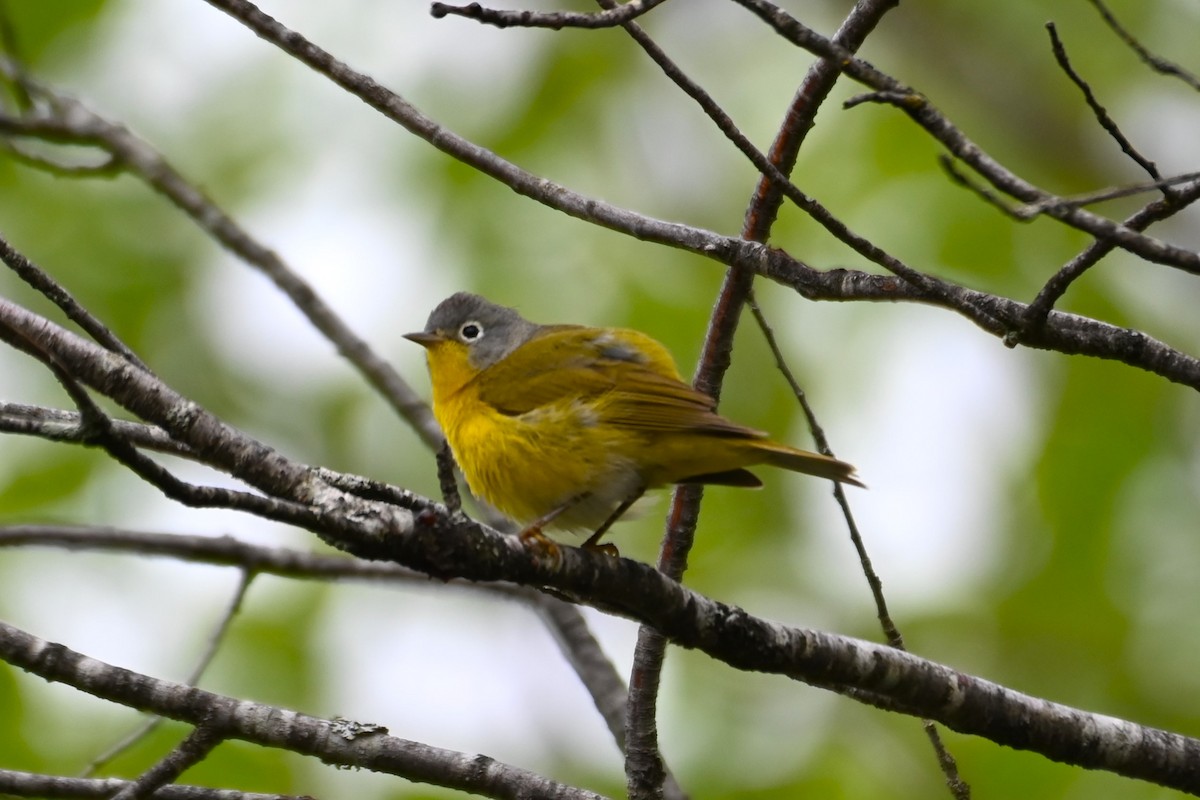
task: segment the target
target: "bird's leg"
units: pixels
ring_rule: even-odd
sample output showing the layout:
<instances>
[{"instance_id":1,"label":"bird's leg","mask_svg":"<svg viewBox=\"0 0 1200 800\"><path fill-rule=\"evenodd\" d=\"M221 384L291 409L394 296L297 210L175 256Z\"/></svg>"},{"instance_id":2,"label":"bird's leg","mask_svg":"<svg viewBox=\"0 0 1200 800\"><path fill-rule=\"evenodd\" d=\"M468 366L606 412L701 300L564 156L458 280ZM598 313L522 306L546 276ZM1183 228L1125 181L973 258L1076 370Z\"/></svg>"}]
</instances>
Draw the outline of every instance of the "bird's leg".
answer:
<instances>
[{"instance_id":1,"label":"bird's leg","mask_svg":"<svg viewBox=\"0 0 1200 800\"><path fill-rule=\"evenodd\" d=\"M582 493L571 498L564 503L552 509L523 528L518 535L521 541L527 544L537 544L544 547L555 547L553 542L543 535L542 529L563 513L587 497L587 493Z\"/></svg>"},{"instance_id":2,"label":"bird's leg","mask_svg":"<svg viewBox=\"0 0 1200 800\"><path fill-rule=\"evenodd\" d=\"M591 535L581 546L585 549L601 552L614 557L619 556L619 552L614 544L600 544L599 540L629 509L645 492L645 487L640 487L617 507L613 512Z\"/></svg>"}]
</instances>

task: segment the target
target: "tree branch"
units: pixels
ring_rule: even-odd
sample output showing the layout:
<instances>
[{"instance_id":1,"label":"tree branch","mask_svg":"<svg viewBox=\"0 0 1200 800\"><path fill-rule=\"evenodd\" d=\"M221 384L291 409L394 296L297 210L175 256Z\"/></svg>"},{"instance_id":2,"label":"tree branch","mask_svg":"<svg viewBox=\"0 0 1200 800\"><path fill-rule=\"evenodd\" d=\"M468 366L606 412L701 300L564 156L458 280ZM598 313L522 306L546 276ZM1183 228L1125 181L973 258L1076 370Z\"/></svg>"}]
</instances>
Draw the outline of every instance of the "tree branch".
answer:
<instances>
[{"instance_id":1,"label":"tree branch","mask_svg":"<svg viewBox=\"0 0 1200 800\"><path fill-rule=\"evenodd\" d=\"M366 559L393 561L434 577L486 582L504 581L562 592L595 607L653 627L679 646L695 648L738 669L776 673L839 692L858 690L857 699L884 703L889 709L933 719L959 731L984 736L1000 744L1034 750L1050 758L1200 792L1200 741L1038 700L888 647L825 633L778 625L691 591L644 564L566 546L549 553L461 517L422 497L395 489L406 509L336 491L310 475L311 471L233 430L129 363L94 344L0 300L0 319L17 326L84 380L167 429L216 466L229 468L259 482L310 497L311 513L300 522L333 545ZM237 466L234 455L250 453L254 465Z\"/></svg>"},{"instance_id":2,"label":"tree branch","mask_svg":"<svg viewBox=\"0 0 1200 800\"><path fill-rule=\"evenodd\" d=\"M1063 43L1053 22L1048 22L1045 27L1051 39L1052 51L1059 66L1080 91L1099 124L1116 142L1123 152L1127 155L1155 180L1162 179L1156 166L1153 162L1141 155L1124 134L1103 105L1099 102L1089 84L1080 76L1071 63Z\"/></svg>"},{"instance_id":3,"label":"tree branch","mask_svg":"<svg viewBox=\"0 0 1200 800\"><path fill-rule=\"evenodd\" d=\"M1035 331L1022 334L1019 343L1025 346L1068 354L1085 355L1121 362L1159 375L1171 381L1200 390L1200 359L1181 352L1139 331L1115 326L1078 315L1055 311L1048 315L1045 326ZM767 277L790 286L809 299L848 301L920 302L959 312L959 304L947 304L935 296L928 296L892 276L882 276L842 269L821 272L800 264L785 254L772 250L762 270ZM1020 331L1029 306L1020 302L974 290L936 278L949 293L965 295L964 301L978 305L1010 331ZM1004 338L1005 344L1012 346L1018 342Z\"/></svg>"},{"instance_id":4,"label":"tree branch","mask_svg":"<svg viewBox=\"0 0 1200 800\"><path fill-rule=\"evenodd\" d=\"M1026 203L1045 207L1049 216L1100 239L1111 239L1119 246L1149 261L1177 268L1190 273L1200 273L1200 253L1175 246L1131 230L1113 221L1067 203L1023 179L1004 167L948 120L926 97L854 56L852 52L809 29L785 11L767 0L734 0L758 16L784 38L798 47L831 61L849 77L874 89L865 99L892 105L901 110L959 160L968 165L997 189ZM864 98L856 98L849 105L861 103Z\"/></svg>"},{"instance_id":5,"label":"tree branch","mask_svg":"<svg viewBox=\"0 0 1200 800\"><path fill-rule=\"evenodd\" d=\"M106 800L133 782L112 778L77 778L46 775L6 769L0 769L0 793L19 797L42 798L96 798ZM252 793L195 786L171 785L159 788L151 796L156 800L313 800L289 795Z\"/></svg>"},{"instance_id":6,"label":"tree branch","mask_svg":"<svg viewBox=\"0 0 1200 800\"><path fill-rule=\"evenodd\" d=\"M0 402L0 432L33 436L55 442L86 444L89 434L78 412L17 403ZM111 421L115 431L123 438L138 447L193 460L197 459L197 454L174 440L162 429L144 424L115 419Z\"/></svg>"},{"instance_id":7,"label":"tree branch","mask_svg":"<svg viewBox=\"0 0 1200 800\"><path fill-rule=\"evenodd\" d=\"M320 758L323 762L351 768L363 768L419 782L463 790L488 797L522 799L533 796L579 800L600 800L597 794L570 787L482 755L470 755L394 737L375 725L364 735L353 734L356 723L316 718L273 706L239 700L181 684L164 681L104 663L0 622L0 659L52 682L63 683L103 699L191 724L209 726L221 735Z\"/></svg>"},{"instance_id":8,"label":"tree branch","mask_svg":"<svg viewBox=\"0 0 1200 800\"><path fill-rule=\"evenodd\" d=\"M528 197L570 215L643 240L675 247L733 266L741 266L799 290L802 285L820 290L800 293L811 299L920 301L954 309L961 314L976 306L982 312L971 320L994 335L1003 337L1013 330L1011 314L1000 317L1001 326L990 326L987 319L997 307L1007 307L1015 301L970 290L927 275L931 289L899 289L896 280L840 270L824 274L778 251L766 251L760 244L642 215L582 195L526 171L438 125L398 95L344 64L244 0L206 0L272 43L437 148ZM1064 329L1047 332L1026 344L1046 349L1061 349L1051 343L1063 342L1061 351L1113 359L1166 376L1171 380L1200 389L1200 370L1193 371L1194 359L1140 334L1143 346L1130 348L1119 340L1126 329L1075 316ZM956 130L926 101L901 87L919 108L908 112L954 145L950 150L995 185L1020 189L1013 195L1032 203L1053 197L1014 178ZM838 69L856 80L877 82L884 88L902 86L821 36L804 34L801 46L836 62ZM1098 235L1132 251L1129 236L1140 236L1138 248L1163 255L1168 246L1092 214L1088 217L1097 221ZM1183 250L1181 264L1200 266L1200 254ZM759 0L737 0L748 7L771 6ZM1053 326L1059 318L1051 317L1046 324Z\"/></svg>"},{"instance_id":9,"label":"tree branch","mask_svg":"<svg viewBox=\"0 0 1200 800\"><path fill-rule=\"evenodd\" d=\"M800 148L822 103L827 97L840 72L822 60L810 68L794 96L776 136L768 159L752 148L741 147L762 172L744 217L742 235L745 240L767 242L785 193L801 201L787 177L796 162ZM655 718L667 640L661 631L643 625L635 649L627 727L631 745L626 769L631 800L656 797L666 776L659 751ZM724 377L730 365L734 338L743 307L752 290L755 271L743 264L730 264L712 313L693 380L694 387L719 402ZM681 580L693 542L703 494L702 486L682 486L675 489L659 559L659 569L674 580ZM894 2L869 2L856 5L838 35L839 42L854 50ZM662 63L664 59L656 58L672 78L709 113L721 130L739 146L743 137L715 111L716 104ZM921 279L901 265L904 277L921 286ZM807 202L810 213L816 210Z\"/></svg>"},{"instance_id":10,"label":"tree branch","mask_svg":"<svg viewBox=\"0 0 1200 800\"><path fill-rule=\"evenodd\" d=\"M116 335L89 312L63 287L23 255L15 250L8 241L0 237L0 259L23 280L57 305L71 319L100 344L130 361L134 365L148 372L149 368Z\"/></svg>"},{"instance_id":11,"label":"tree branch","mask_svg":"<svg viewBox=\"0 0 1200 800\"><path fill-rule=\"evenodd\" d=\"M1177 64L1154 54L1147 49L1131 34L1125 29L1101 0L1089 0L1113 32L1128 46L1132 49L1145 64L1158 73L1180 79L1194 89L1200 92L1200 78Z\"/></svg>"},{"instance_id":12,"label":"tree branch","mask_svg":"<svg viewBox=\"0 0 1200 800\"><path fill-rule=\"evenodd\" d=\"M49 525L0 526L0 548L32 545L169 557L188 561L239 568L246 577L262 573L297 579L381 581L394 584L425 584L429 576L395 563L365 561L355 558L252 545L229 536L212 537L133 531L102 527L84 527ZM504 583L479 584L453 580L448 583L456 589L479 592L519 602L533 609L546 625L570 665L575 669L622 752L625 748L624 723L627 690L620 676L603 652L577 607L532 589ZM190 686L198 683L198 669L186 681ZM240 591L229 611L233 611L241 595ZM108 760L107 753L96 762ZM211 638L216 642L219 632Z\"/></svg>"},{"instance_id":13,"label":"tree branch","mask_svg":"<svg viewBox=\"0 0 1200 800\"><path fill-rule=\"evenodd\" d=\"M212 750L223 741L216 728L201 723L187 737L168 754L136 780L128 784L112 796L112 800L142 800L153 796L160 788L172 784L184 771L205 759Z\"/></svg>"},{"instance_id":14,"label":"tree branch","mask_svg":"<svg viewBox=\"0 0 1200 800\"><path fill-rule=\"evenodd\" d=\"M513 26L546 28L557 30L568 27L573 28L595 29L613 27L629 22L661 4L665 0L628 0L620 6L598 13L509 11L483 7L476 1L462 7L440 2L432 2L430 10L432 17L441 18L450 15L461 16L501 28Z\"/></svg>"},{"instance_id":15,"label":"tree branch","mask_svg":"<svg viewBox=\"0 0 1200 800\"><path fill-rule=\"evenodd\" d=\"M192 671L184 681L189 686L198 685L202 676L216 656L230 629L233 620L239 610L256 573L243 567L237 589L217 625L210 634L204 651ZM162 717L150 716L110 747L92 760L83 773L85 777L90 776L160 727L163 721ZM4 544L4 529L0 527L0 547ZM202 736L201 732L210 730L198 727L193 733ZM172 782L177 778L177 774L160 785Z\"/></svg>"},{"instance_id":16,"label":"tree branch","mask_svg":"<svg viewBox=\"0 0 1200 800\"><path fill-rule=\"evenodd\" d=\"M277 253L258 242L239 224L171 165L159 152L122 125L107 120L77 100L25 78L26 85L48 104L48 109L31 118L15 119L0 113L0 131L43 136L51 140L100 147L127 172L133 174L170 201L225 248L266 275L307 318L367 380L436 452L443 438L427 406L387 361L373 351L300 275L293 271ZM10 78L20 73L12 60L0 55L0 73ZM8 262L7 249L0 252Z\"/></svg>"}]
</instances>

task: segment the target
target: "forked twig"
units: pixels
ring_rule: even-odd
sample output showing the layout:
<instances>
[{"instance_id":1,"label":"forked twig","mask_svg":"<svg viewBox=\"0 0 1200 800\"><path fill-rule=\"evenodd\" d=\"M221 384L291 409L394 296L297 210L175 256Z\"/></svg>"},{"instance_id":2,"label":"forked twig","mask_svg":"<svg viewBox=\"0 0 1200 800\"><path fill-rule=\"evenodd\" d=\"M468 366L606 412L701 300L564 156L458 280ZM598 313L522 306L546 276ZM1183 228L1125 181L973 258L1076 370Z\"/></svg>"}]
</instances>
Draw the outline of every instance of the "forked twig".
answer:
<instances>
[{"instance_id":1,"label":"forked twig","mask_svg":"<svg viewBox=\"0 0 1200 800\"><path fill-rule=\"evenodd\" d=\"M945 154L938 156L938 164L955 183L968 189L1006 215L1019 222L1028 222L1054 209L1071 208L1080 208L1108 201L1171 188L1200 181L1200 172L1193 172L1156 180L1139 182L1068 196L1057 196L1033 203L1023 204L1012 204L958 169L954 158ZM1189 187L1185 187L1180 197L1175 199L1174 205L1185 203L1190 195Z\"/></svg>"}]
</instances>

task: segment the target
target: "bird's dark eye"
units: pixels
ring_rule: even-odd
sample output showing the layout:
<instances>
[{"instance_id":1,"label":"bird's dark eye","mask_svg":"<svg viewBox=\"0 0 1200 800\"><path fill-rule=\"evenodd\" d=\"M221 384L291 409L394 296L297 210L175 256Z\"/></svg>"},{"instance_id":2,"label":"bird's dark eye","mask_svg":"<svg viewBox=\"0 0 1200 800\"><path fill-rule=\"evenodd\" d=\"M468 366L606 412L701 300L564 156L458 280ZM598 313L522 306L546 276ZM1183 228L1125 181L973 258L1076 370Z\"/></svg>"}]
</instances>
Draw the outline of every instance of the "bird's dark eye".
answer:
<instances>
[{"instance_id":1,"label":"bird's dark eye","mask_svg":"<svg viewBox=\"0 0 1200 800\"><path fill-rule=\"evenodd\" d=\"M473 342L483 337L483 328L478 322L470 321L465 323L460 327L459 334L461 339L465 342Z\"/></svg>"}]
</instances>

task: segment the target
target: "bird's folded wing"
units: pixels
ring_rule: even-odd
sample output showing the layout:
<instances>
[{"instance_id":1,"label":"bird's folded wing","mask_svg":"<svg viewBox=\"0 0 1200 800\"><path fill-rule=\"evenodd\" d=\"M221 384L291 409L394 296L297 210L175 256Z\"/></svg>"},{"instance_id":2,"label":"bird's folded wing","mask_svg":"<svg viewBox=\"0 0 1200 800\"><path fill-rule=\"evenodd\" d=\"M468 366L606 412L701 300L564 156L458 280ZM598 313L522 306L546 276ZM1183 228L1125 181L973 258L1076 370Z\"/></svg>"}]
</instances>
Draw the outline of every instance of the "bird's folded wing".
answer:
<instances>
[{"instance_id":1,"label":"bird's folded wing","mask_svg":"<svg viewBox=\"0 0 1200 800\"><path fill-rule=\"evenodd\" d=\"M766 434L731 422L715 412L712 399L681 380L669 352L659 343L638 331L554 325L478 375L480 399L506 415L518 416L553 404L583 404L593 408L604 423L650 432L703 431L719 435L758 438Z\"/></svg>"},{"instance_id":2,"label":"bird's folded wing","mask_svg":"<svg viewBox=\"0 0 1200 800\"><path fill-rule=\"evenodd\" d=\"M712 399L683 382L662 376L644 369L629 369L605 401L603 415L606 422L640 430L666 433L688 431L735 437L758 438L766 436L761 432L735 423L715 413Z\"/></svg>"}]
</instances>

